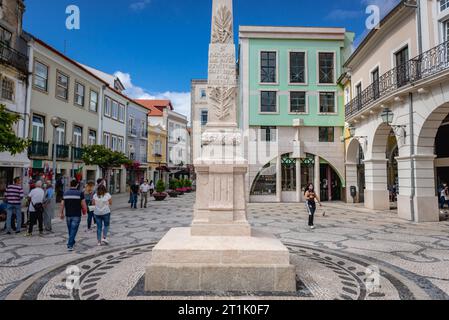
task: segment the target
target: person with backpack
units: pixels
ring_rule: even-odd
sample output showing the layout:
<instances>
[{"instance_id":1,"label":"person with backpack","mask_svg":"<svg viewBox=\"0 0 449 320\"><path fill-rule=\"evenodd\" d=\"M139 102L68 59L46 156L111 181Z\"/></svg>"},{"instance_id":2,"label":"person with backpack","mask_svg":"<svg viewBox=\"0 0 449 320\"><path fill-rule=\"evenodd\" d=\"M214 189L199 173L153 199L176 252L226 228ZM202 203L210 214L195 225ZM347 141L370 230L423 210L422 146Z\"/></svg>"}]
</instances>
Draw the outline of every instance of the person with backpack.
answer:
<instances>
[{"instance_id":1,"label":"person with backpack","mask_svg":"<svg viewBox=\"0 0 449 320\"><path fill-rule=\"evenodd\" d=\"M309 184L305 191L306 205L307 210L309 215L309 220L308 224L311 229L315 229L314 222L314 218L316 211L316 203L318 203L321 207L322 205L316 193L315 194L314 186L313 184Z\"/></svg>"},{"instance_id":2,"label":"person with backpack","mask_svg":"<svg viewBox=\"0 0 449 320\"><path fill-rule=\"evenodd\" d=\"M98 187L96 194L93 197L93 204L95 207L94 213L97 226L97 234L98 246L106 245L109 244L108 235L110 225L111 215L112 196L108 193L105 186L102 185Z\"/></svg>"},{"instance_id":3,"label":"person with backpack","mask_svg":"<svg viewBox=\"0 0 449 320\"><path fill-rule=\"evenodd\" d=\"M67 248L69 252L73 251L76 243L76 238L79 228L81 221L82 215L87 215L87 207L83 191L78 190L79 184L77 180L72 180L70 184L70 189L65 192L63 198L61 205L61 211L60 216L61 220L66 219L69 237L68 238Z\"/></svg>"},{"instance_id":4,"label":"person with backpack","mask_svg":"<svg viewBox=\"0 0 449 320\"><path fill-rule=\"evenodd\" d=\"M45 192L42 188L43 182L38 180L35 184L35 188L29 193L28 198L30 203L29 206L29 211L30 219L28 231L26 235L27 237L31 237L33 233L33 228L37 221L38 223L39 231L40 235L43 235L43 216L44 208Z\"/></svg>"}]
</instances>

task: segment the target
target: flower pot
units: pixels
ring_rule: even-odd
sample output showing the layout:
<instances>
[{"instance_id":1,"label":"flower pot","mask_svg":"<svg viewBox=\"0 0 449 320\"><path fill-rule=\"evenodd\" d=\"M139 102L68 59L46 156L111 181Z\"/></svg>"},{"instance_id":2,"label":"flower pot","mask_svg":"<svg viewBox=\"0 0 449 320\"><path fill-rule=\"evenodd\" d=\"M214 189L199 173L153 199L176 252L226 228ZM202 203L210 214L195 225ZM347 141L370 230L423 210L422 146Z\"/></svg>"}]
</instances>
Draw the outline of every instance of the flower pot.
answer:
<instances>
[{"instance_id":1,"label":"flower pot","mask_svg":"<svg viewBox=\"0 0 449 320\"><path fill-rule=\"evenodd\" d=\"M171 189L168 193L168 195L172 198L176 198L178 197L178 193L176 191L172 190Z\"/></svg>"},{"instance_id":2,"label":"flower pot","mask_svg":"<svg viewBox=\"0 0 449 320\"><path fill-rule=\"evenodd\" d=\"M153 196L154 197L156 201L163 201L167 198L168 194L164 193L154 193Z\"/></svg>"},{"instance_id":3,"label":"flower pot","mask_svg":"<svg viewBox=\"0 0 449 320\"><path fill-rule=\"evenodd\" d=\"M180 188L176 189L176 191L178 194L179 195L184 195L184 189L183 188Z\"/></svg>"}]
</instances>

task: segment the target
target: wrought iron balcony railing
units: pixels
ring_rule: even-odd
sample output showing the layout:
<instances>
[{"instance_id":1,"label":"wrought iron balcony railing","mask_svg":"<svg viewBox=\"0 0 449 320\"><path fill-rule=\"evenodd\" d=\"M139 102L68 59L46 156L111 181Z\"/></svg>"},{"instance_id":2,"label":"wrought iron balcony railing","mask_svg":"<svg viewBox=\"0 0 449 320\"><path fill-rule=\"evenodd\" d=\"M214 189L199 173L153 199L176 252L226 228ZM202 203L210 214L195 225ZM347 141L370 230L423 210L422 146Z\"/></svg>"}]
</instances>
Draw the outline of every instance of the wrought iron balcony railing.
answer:
<instances>
[{"instance_id":1,"label":"wrought iron balcony railing","mask_svg":"<svg viewBox=\"0 0 449 320\"><path fill-rule=\"evenodd\" d=\"M72 147L72 160L77 161L78 161L82 160L83 154L83 150L82 148Z\"/></svg>"},{"instance_id":2,"label":"wrought iron balcony railing","mask_svg":"<svg viewBox=\"0 0 449 320\"><path fill-rule=\"evenodd\" d=\"M49 145L49 143L37 141L32 141L28 149L28 154L30 158L37 157L48 157Z\"/></svg>"},{"instance_id":3,"label":"wrought iron balcony railing","mask_svg":"<svg viewBox=\"0 0 449 320\"><path fill-rule=\"evenodd\" d=\"M69 158L69 146L63 145L57 145L56 148L56 158L59 159L65 159ZM53 148L52 149L53 151ZM53 153L52 154L53 156Z\"/></svg>"},{"instance_id":4,"label":"wrought iron balcony railing","mask_svg":"<svg viewBox=\"0 0 449 320\"><path fill-rule=\"evenodd\" d=\"M0 42L0 61L2 64L6 64L11 66L17 69L22 72L22 73L27 74L28 70L28 66L29 60L28 56L25 55L14 49L10 47L5 43L1 41Z\"/></svg>"},{"instance_id":5,"label":"wrought iron balcony railing","mask_svg":"<svg viewBox=\"0 0 449 320\"><path fill-rule=\"evenodd\" d=\"M374 102L406 86L431 77L441 72L449 69L449 40L435 47L408 61L404 64L393 69L382 75L379 80L374 82L355 98L346 105L346 117L351 117L368 108Z\"/></svg>"}]
</instances>

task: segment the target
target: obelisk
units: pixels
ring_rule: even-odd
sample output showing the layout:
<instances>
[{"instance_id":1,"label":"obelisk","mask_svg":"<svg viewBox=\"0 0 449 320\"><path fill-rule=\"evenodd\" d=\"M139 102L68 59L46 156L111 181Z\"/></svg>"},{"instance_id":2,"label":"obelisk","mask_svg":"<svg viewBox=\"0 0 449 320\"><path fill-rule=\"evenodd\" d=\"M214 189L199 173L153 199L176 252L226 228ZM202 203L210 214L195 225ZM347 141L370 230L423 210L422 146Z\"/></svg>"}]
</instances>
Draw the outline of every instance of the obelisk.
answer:
<instances>
[{"instance_id":1,"label":"obelisk","mask_svg":"<svg viewBox=\"0 0 449 320\"><path fill-rule=\"evenodd\" d=\"M232 0L213 0L212 26L211 41L209 48L208 99L210 108L209 119L206 130L202 137L203 148L201 158L194 161L197 178L197 191L193 222L191 228L176 228L169 231L153 250L150 263L146 270L146 290L156 292L296 292L295 268L290 263L289 250L276 238L251 229L247 219L245 192L245 178L248 168L247 162L243 157L242 132L237 123L238 111L238 92L233 25L233 13Z\"/></svg>"}]
</instances>

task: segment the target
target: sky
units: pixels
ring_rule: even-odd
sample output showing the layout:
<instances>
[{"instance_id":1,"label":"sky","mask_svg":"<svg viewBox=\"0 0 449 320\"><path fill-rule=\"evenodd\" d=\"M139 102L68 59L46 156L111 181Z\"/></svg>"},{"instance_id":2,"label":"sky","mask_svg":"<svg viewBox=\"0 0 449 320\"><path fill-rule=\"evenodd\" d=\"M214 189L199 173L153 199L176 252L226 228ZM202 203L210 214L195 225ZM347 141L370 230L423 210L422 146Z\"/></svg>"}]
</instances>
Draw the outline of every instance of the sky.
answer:
<instances>
[{"instance_id":1,"label":"sky","mask_svg":"<svg viewBox=\"0 0 449 320\"><path fill-rule=\"evenodd\" d=\"M212 0L25 0L26 10L24 21L24 29L77 61L108 73L118 75L127 89L126 93L133 98L156 98L171 99L177 112L190 116L190 79L207 78L208 48L210 40L211 8ZM234 0L234 26L237 43L238 25L309 26L342 27L356 33L356 44L368 33L364 24L368 17L365 9L370 5L377 5L383 15L392 8L399 0ZM69 15L65 11L69 5L76 5L80 11L80 29L68 30L65 23Z\"/></svg>"}]
</instances>

